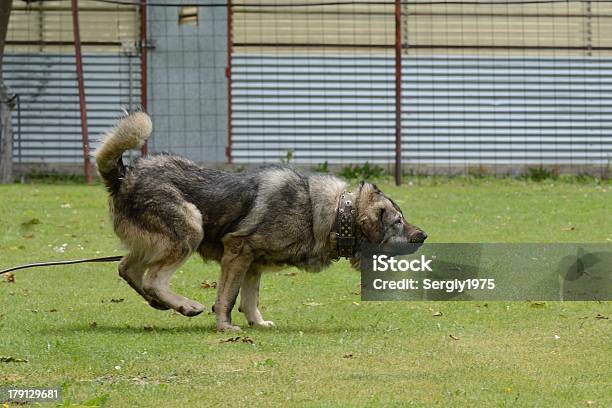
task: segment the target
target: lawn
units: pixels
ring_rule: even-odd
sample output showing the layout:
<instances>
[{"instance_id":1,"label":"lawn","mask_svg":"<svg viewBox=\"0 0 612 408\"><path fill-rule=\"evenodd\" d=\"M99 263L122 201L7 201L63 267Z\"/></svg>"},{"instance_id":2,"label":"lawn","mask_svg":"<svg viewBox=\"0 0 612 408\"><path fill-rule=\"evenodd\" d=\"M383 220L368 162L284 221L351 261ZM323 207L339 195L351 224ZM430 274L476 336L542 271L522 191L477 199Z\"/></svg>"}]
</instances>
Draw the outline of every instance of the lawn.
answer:
<instances>
[{"instance_id":1,"label":"lawn","mask_svg":"<svg viewBox=\"0 0 612 408\"><path fill-rule=\"evenodd\" d=\"M276 321L275 330L245 329L238 341L227 342L232 335L214 332L214 316L208 313L192 318L152 309L116 274L116 264L91 264L16 271L14 283L0 282L0 356L24 359L28 362L0 363L0 385L65 387L65 404L81 404L96 399L111 407L153 406L176 407L226 405L374 406L612 406L612 348L610 343L612 308L609 302L547 302L543 305L526 302L360 302L358 274L343 260L321 274L296 273L290 269L263 276L261 305L265 318ZM401 205L409 221L426 229L432 242L612 242L612 184L473 179L434 180L416 179L400 188L382 183L381 187ZM0 268L35 261L122 254L106 213L106 195L101 185L0 185ZM176 273L172 283L176 291L211 306L215 291L200 284L217 280L218 266L193 258ZM236 310L234 320L244 327L247 323Z\"/></svg>"}]
</instances>

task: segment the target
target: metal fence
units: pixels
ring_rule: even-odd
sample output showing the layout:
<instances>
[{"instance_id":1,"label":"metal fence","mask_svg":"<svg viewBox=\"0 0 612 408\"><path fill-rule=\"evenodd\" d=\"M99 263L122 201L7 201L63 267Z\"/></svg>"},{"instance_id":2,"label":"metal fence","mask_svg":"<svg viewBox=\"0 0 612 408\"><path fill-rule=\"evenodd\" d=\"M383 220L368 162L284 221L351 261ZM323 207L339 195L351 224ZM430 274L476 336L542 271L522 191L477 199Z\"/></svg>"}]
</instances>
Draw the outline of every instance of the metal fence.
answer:
<instances>
[{"instance_id":1,"label":"metal fence","mask_svg":"<svg viewBox=\"0 0 612 408\"><path fill-rule=\"evenodd\" d=\"M225 150L228 138L228 95L225 71L228 56L227 41L227 6L223 5L213 7L169 7L149 6L148 11L148 40L150 47L148 51L149 72L148 89L148 109L153 118L154 130L149 146L154 151L167 151L180 154L200 163L217 164L226 162Z\"/></svg>"},{"instance_id":2,"label":"metal fence","mask_svg":"<svg viewBox=\"0 0 612 408\"><path fill-rule=\"evenodd\" d=\"M8 54L4 60L4 77L20 98L15 115L15 162L26 164L36 164L44 161L54 163L81 163L83 156L78 93L74 60L74 55L49 53L24 54ZM103 134L117 117L119 107L134 108L140 104L140 64L138 56L134 54L86 54L83 59L86 84L88 124L91 148L94 152L99 142L99 135Z\"/></svg>"},{"instance_id":3,"label":"metal fence","mask_svg":"<svg viewBox=\"0 0 612 408\"><path fill-rule=\"evenodd\" d=\"M155 130L149 145L150 151L171 151L206 164L257 164L282 160L313 167L374 163L402 172L504 174L523 172L528 167L546 166L554 171L608 175L612 158L612 1L511 0L499 1L363 0L359 1L295 0L223 2L207 1L147 1L81 0L81 17L95 21L105 18L110 29L101 40L82 23L85 48L85 81L93 149L96 136L111 122L120 105L132 106L140 100L152 114ZM80 135L71 49L56 49L71 44L72 37L58 24L36 24L32 13L65 13L63 2L46 2L18 10L9 27L7 79L20 96L20 121L21 161L78 161ZM62 34L50 43L54 30Z\"/></svg>"},{"instance_id":4,"label":"metal fence","mask_svg":"<svg viewBox=\"0 0 612 408\"><path fill-rule=\"evenodd\" d=\"M60 1L28 2L14 1L8 29L3 68L4 80L17 96L18 103L12 116L14 127L14 160L21 172L41 172L58 171L81 172L85 161L89 176L92 171L85 158L94 152L104 131L113 124L121 108L132 109L141 104L142 68L140 58L138 9L90 0L81 0L73 10L70 2ZM87 98L81 98L78 78L80 74L75 53L77 48L82 54L83 95ZM74 34L75 12L80 25L76 41Z\"/></svg>"},{"instance_id":5,"label":"metal fence","mask_svg":"<svg viewBox=\"0 0 612 408\"><path fill-rule=\"evenodd\" d=\"M307 164L394 163L399 155L405 171L448 173L474 172L495 174L518 173L530 166L548 166L559 171L607 171L612 155L612 4L608 2L559 1L504 1L456 2L416 1L351 3L327 5L312 1L310 7L234 7L232 67L232 154L237 163L257 163L291 155L295 162Z\"/></svg>"}]
</instances>

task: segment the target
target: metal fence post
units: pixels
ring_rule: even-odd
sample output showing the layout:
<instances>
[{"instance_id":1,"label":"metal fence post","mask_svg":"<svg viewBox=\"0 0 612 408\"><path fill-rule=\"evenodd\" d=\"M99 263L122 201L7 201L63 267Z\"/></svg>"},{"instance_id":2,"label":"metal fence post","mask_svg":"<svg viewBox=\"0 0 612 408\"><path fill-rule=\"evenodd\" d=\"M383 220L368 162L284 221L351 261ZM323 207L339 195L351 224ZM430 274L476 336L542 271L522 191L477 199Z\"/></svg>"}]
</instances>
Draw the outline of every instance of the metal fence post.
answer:
<instances>
[{"instance_id":1,"label":"metal fence post","mask_svg":"<svg viewBox=\"0 0 612 408\"><path fill-rule=\"evenodd\" d=\"M87 118L86 103L84 88L84 82L82 56L79 28L78 5L78 0L71 0L72 16L76 66L76 72L78 89L82 136L82 144L85 180L90 185L92 181L90 158Z\"/></svg>"},{"instance_id":2,"label":"metal fence post","mask_svg":"<svg viewBox=\"0 0 612 408\"><path fill-rule=\"evenodd\" d=\"M395 98L396 102L395 107L395 182L397 186L401 185L402 174L401 139L401 102L401 71L402 67L401 62L402 47L401 40L401 0L395 0L395 83Z\"/></svg>"},{"instance_id":3,"label":"metal fence post","mask_svg":"<svg viewBox=\"0 0 612 408\"><path fill-rule=\"evenodd\" d=\"M230 165L233 161L232 152L232 90L232 62L233 40L233 13L232 2L231 0L227 0L227 64L225 72L227 80L227 142L226 153L227 161Z\"/></svg>"},{"instance_id":4,"label":"metal fence post","mask_svg":"<svg viewBox=\"0 0 612 408\"><path fill-rule=\"evenodd\" d=\"M21 103L19 95L17 93L16 97L17 117L17 129L18 151L18 161L20 177L20 182L23 184L25 181L24 170L22 160L22 143L21 120Z\"/></svg>"},{"instance_id":5,"label":"metal fence post","mask_svg":"<svg viewBox=\"0 0 612 408\"><path fill-rule=\"evenodd\" d=\"M141 80L141 101L140 103L142 108L146 113L147 109L147 101L148 97L147 92L147 83L148 79L147 76L148 72L147 59L147 50L148 46L147 41L147 0L140 0L140 58ZM145 142L141 150L141 155L146 156L148 152L148 142Z\"/></svg>"}]
</instances>

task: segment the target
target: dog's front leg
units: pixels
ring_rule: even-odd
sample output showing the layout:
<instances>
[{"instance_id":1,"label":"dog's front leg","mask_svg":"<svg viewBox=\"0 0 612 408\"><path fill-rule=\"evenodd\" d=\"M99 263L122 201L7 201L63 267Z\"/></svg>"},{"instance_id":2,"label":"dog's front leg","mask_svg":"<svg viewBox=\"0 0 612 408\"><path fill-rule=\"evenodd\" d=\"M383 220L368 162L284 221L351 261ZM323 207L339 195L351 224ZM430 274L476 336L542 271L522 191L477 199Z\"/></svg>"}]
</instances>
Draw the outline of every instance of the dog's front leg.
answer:
<instances>
[{"instance_id":1,"label":"dog's front leg","mask_svg":"<svg viewBox=\"0 0 612 408\"><path fill-rule=\"evenodd\" d=\"M247 272L242 284L240 291L241 302L240 303L240 311L244 313L249 324L258 327L274 327L274 322L264 320L258 307L259 299L259 290L261 275L262 273L260 268L253 265Z\"/></svg>"},{"instance_id":2,"label":"dog's front leg","mask_svg":"<svg viewBox=\"0 0 612 408\"><path fill-rule=\"evenodd\" d=\"M242 283L245 275L251 264L253 257L251 249L242 237L236 237L230 236L223 240L224 252L221 261L221 274L218 285L216 301L214 307L214 311L216 315L218 331L239 331L240 327L231 324L231 313L237 298Z\"/></svg>"}]
</instances>

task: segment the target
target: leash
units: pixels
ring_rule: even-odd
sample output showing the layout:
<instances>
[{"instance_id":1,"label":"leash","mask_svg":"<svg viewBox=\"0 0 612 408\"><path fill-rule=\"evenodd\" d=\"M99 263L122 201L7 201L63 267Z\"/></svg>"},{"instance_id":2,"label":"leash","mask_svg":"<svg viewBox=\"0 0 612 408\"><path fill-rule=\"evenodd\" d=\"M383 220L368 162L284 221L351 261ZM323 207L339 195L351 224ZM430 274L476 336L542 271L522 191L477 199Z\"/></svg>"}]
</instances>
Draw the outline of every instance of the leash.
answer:
<instances>
[{"instance_id":1,"label":"leash","mask_svg":"<svg viewBox=\"0 0 612 408\"><path fill-rule=\"evenodd\" d=\"M17 270L45 266L63 265L83 263L106 262L115 262L119 261L124 257L121 255L119 256L111 256L95 258L82 259L62 261L56 261L36 263L27 264L14 267L0 271L0 275Z\"/></svg>"}]
</instances>

